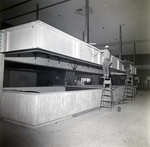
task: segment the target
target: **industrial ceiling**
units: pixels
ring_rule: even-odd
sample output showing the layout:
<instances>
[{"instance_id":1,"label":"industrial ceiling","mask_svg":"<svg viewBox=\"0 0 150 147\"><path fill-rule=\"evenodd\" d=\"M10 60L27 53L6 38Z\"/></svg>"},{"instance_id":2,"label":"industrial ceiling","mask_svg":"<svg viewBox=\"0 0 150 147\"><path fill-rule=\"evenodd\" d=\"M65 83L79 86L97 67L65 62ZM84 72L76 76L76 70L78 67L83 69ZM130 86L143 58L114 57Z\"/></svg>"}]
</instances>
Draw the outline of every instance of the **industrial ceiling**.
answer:
<instances>
[{"instance_id":1,"label":"industrial ceiling","mask_svg":"<svg viewBox=\"0 0 150 147\"><path fill-rule=\"evenodd\" d=\"M126 55L131 54L150 54L150 0L89 0L89 43L96 43L97 48L102 48L108 44L113 55L118 55L120 46L120 28L121 26L122 44L122 54ZM83 40L83 33L85 30L85 0L0 0L0 20L13 25L17 25L25 23L36 20L36 14L34 10L37 10L37 3L40 9L39 14L39 20L43 21L79 39ZM34 11L33 13L29 13L28 12ZM26 13L28 15L22 15ZM18 5L15 7L13 6Z\"/></svg>"}]
</instances>

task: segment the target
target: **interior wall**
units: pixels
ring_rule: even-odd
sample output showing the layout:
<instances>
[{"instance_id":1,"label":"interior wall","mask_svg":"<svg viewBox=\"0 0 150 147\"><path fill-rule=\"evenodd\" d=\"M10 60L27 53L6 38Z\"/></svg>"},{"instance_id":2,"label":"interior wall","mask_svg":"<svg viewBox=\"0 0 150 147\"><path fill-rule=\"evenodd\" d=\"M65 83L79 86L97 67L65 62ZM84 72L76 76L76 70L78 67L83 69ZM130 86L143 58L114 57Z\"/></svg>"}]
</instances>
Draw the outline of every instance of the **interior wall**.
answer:
<instances>
[{"instance_id":1,"label":"interior wall","mask_svg":"<svg viewBox=\"0 0 150 147\"><path fill-rule=\"evenodd\" d=\"M5 69L4 72L4 76L3 87L35 87L36 85L37 77L37 73L32 72L20 71L11 70Z\"/></svg>"},{"instance_id":2,"label":"interior wall","mask_svg":"<svg viewBox=\"0 0 150 147\"><path fill-rule=\"evenodd\" d=\"M49 79L52 83L54 85L64 85L65 83L65 71L63 70L59 70L57 69L53 71L50 70L49 73Z\"/></svg>"},{"instance_id":3,"label":"interior wall","mask_svg":"<svg viewBox=\"0 0 150 147\"><path fill-rule=\"evenodd\" d=\"M49 81L53 84L51 85L64 85L65 83L65 72L64 70L56 69L48 68L50 69L40 69L37 76L37 86L47 86L48 81Z\"/></svg>"},{"instance_id":4,"label":"interior wall","mask_svg":"<svg viewBox=\"0 0 150 147\"><path fill-rule=\"evenodd\" d=\"M94 85L99 85L100 84L99 80L100 82L100 75L92 75L93 80L92 83Z\"/></svg>"},{"instance_id":5,"label":"interior wall","mask_svg":"<svg viewBox=\"0 0 150 147\"><path fill-rule=\"evenodd\" d=\"M37 73L30 72L20 71L16 71L10 70L9 73L9 87L34 87L36 86L37 74Z\"/></svg>"},{"instance_id":6,"label":"interior wall","mask_svg":"<svg viewBox=\"0 0 150 147\"><path fill-rule=\"evenodd\" d=\"M150 65L150 54L137 54L135 57L135 65ZM122 60L126 59L127 60L132 61L130 62L134 62L134 55L122 55ZM115 56L118 58L119 58L119 56Z\"/></svg>"},{"instance_id":7,"label":"interior wall","mask_svg":"<svg viewBox=\"0 0 150 147\"><path fill-rule=\"evenodd\" d=\"M73 71L69 71L69 70L67 71L59 69L54 69L50 68L52 69L45 69L39 70L37 78L37 86L46 86L46 85L49 80L52 84L53 85L75 85L75 78L81 77L84 78L90 78L92 79L92 83L93 85L97 85L99 84L99 80L100 76L95 74L81 73L80 71L80 73L76 71L77 72ZM67 82L65 84L65 78Z\"/></svg>"},{"instance_id":8,"label":"interior wall","mask_svg":"<svg viewBox=\"0 0 150 147\"><path fill-rule=\"evenodd\" d=\"M76 75L74 75L78 78L91 78L92 80L92 85L99 85L100 77L100 75L94 74L90 74L86 73L76 72Z\"/></svg>"},{"instance_id":9,"label":"interior wall","mask_svg":"<svg viewBox=\"0 0 150 147\"><path fill-rule=\"evenodd\" d=\"M5 69L4 72L4 76L3 87L9 87L9 70Z\"/></svg>"},{"instance_id":10,"label":"interior wall","mask_svg":"<svg viewBox=\"0 0 150 147\"><path fill-rule=\"evenodd\" d=\"M75 85L74 79L75 81L75 71L66 71L66 77L65 77L67 81L67 85Z\"/></svg>"}]
</instances>

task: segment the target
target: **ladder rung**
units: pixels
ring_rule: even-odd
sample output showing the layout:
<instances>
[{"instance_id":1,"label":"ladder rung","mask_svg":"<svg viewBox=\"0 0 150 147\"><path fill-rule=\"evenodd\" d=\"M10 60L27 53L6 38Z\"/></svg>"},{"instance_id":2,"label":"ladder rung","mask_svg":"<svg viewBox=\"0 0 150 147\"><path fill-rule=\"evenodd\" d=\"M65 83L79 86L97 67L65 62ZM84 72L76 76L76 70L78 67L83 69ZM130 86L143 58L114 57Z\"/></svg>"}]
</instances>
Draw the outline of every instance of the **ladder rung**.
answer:
<instances>
[{"instance_id":1,"label":"ladder rung","mask_svg":"<svg viewBox=\"0 0 150 147\"><path fill-rule=\"evenodd\" d=\"M133 84L124 84L127 86L133 86Z\"/></svg>"},{"instance_id":2,"label":"ladder rung","mask_svg":"<svg viewBox=\"0 0 150 147\"><path fill-rule=\"evenodd\" d=\"M132 101L134 90L134 86L133 88L134 85L133 78L132 74L130 77L126 78L125 83L125 87L123 97L124 100L131 100Z\"/></svg>"},{"instance_id":3,"label":"ladder rung","mask_svg":"<svg viewBox=\"0 0 150 147\"><path fill-rule=\"evenodd\" d=\"M112 106L107 106L101 105L100 108L102 107L105 108L112 108Z\"/></svg>"},{"instance_id":4,"label":"ladder rung","mask_svg":"<svg viewBox=\"0 0 150 147\"><path fill-rule=\"evenodd\" d=\"M124 84L127 86L133 86L133 84Z\"/></svg>"},{"instance_id":5,"label":"ladder rung","mask_svg":"<svg viewBox=\"0 0 150 147\"><path fill-rule=\"evenodd\" d=\"M124 83L127 85L133 85L133 83Z\"/></svg>"},{"instance_id":6,"label":"ladder rung","mask_svg":"<svg viewBox=\"0 0 150 147\"><path fill-rule=\"evenodd\" d=\"M111 97L113 95L109 94L111 95L107 94L102 94L102 96Z\"/></svg>"},{"instance_id":7,"label":"ladder rung","mask_svg":"<svg viewBox=\"0 0 150 147\"><path fill-rule=\"evenodd\" d=\"M126 97L132 97L134 96L124 95Z\"/></svg>"},{"instance_id":8,"label":"ladder rung","mask_svg":"<svg viewBox=\"0 0 150 147\"><path fill-rule=\"evenodd\" d=\"M128 89L133 90L135 88L129 87L125 87L125 89Z\"/></svg>"},{"instance_id":9,"label":"ladder rung","mask_svg":"<svg viewBox=\"0 0 150 147\"><path fill-rule=\"evenodd\" d=\"M126 84L125 88L133 88L133 86L127 86Z\"/></svg>"},{"instance_id":10,"label":"ladder rung","mask_svg":"<svg viewBox=\"0 0 150 147\"><path fill-rule=\"evenodd\" d=\"M100 100L103 102L111 103L113 101L111 100Z\"/></svg>"},{"instance_id":11,"label":"ladder rung","mask_svg":"<svg viewBox=\"0 0 150 147\"><path fill-rule=\"evenodd\" d=\"M132 99L123 99L125 102L125 100L132 101Z\"/></svg>"},{"instance_id":12,"label":"ladder rung","mask_svg":"<svg viewBox=\"0 0 150 147\"><path fill-rule=\"evenodd\" d=\"M110 88L105 88L102 90L107 91L112 91L112 89Z\"/></svg>"},{"instance_id":13,"label":"ladder rung","mask_svg":"<svg viewBox=\"0 0 150 147\"><path fill-rule=\"evenodd\" d=\"M114 104L113 99L112 83L111 78L104 78L103 85L104 86L102 90L101 100L100 105L100 109L101 107L106 108L112 108Z\"/></svg>"},{"instance_id":14,"label":"ladder rung","mask_svg":"<svg viewBox=\"0 0 150 147\"><path fill-rule=\"evenodd\" d=\"M134 93L131 91L126 91L126 93Z\"/></svg>"},{"instance_id":15,"label":"ladder rung","mask_svg":"<svg viewBox=\"0 0 150 147\"><path fill-rule=\"evenodd\" d=\"M133 82L133 80L124 80L127 82Z\"/></svg>"},{"instance_id":16,"label":"ladder rung","mask_svg":"<svg viewBox=\"0 0 150 147\"><path fill-rule=\"evenodd\" d=\"M102 97L101 100L113 100L113 98L109 96L109 98L107 97Z\"/></svg>"}]
</instances>

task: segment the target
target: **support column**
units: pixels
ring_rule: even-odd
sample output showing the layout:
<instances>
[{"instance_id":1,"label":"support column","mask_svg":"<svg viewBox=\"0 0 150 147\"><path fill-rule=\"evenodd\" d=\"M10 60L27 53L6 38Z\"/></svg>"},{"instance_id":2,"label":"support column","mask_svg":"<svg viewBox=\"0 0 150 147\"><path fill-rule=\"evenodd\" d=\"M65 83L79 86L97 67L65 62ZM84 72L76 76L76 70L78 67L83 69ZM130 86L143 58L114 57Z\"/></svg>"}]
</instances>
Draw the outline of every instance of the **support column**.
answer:
<instances>
[{"instance_id":1,"label":"support column","mask_svg":"<svg viewBox=\"0 0 150 147\"><path fill-rule=\"evenodd\" d=\"M2 104L2 92L3 86L4 72L4 54L0 53L0 118L1 120L1 116Z\"/></svg>"},{"instance_id":2,"label":"support column","mask_svg":"<svg viewBox=\"0 0 150 147\"><path fill-rule=\"evenodd\" d=\"M136 43L134 43L134 65L136 65Z\"/></svg>"},{"instance_id":3,"label":"support column","mask_svg":"<svg viewBox=\"0 0 150 147\"><path fill-rule=\"evenodd\" d=\"M36 20L39 20L39 4L37 4L36 7Z\"/></svg>"},{"instance_id":4,"label":"support column","mask_svg":"<svg viewBox=\"0 0 150 147\"><path fill-rule=\"evenodd\" d=\"M119 36L120 40L120 45L119 58L121 61L122 55L122 29L120 24Z\"/></svg>"},{"instance_id":5,"label":"support column","mask_svg":"<svg viewBox=\"0 0 150 147\"><path fill-rule=\"evenodd\" d=\"M86 43L89 43L89 0L86 0L85 9L85 34L84 38Z\"/></svg>"}]
</instances>

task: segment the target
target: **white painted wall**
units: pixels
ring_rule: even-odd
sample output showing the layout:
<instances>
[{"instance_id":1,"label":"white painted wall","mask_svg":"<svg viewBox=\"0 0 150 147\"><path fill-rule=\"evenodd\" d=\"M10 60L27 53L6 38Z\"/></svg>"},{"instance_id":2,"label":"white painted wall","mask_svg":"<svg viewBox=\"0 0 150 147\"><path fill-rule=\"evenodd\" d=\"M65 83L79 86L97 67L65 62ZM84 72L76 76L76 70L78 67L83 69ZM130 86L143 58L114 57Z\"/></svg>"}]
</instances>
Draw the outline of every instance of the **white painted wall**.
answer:
<instances>
[{"instance_id":1,"label":"white painted wall","mask_svg":"<svg viewBox=\"0 0 150 147\"><path fill-rule=\"evenodd\" d=\"M0 53L0 119L1 117L1 107L2 93L3 83L3 79L4 65L4 55Z\"/></svg>"}]
</instances>

